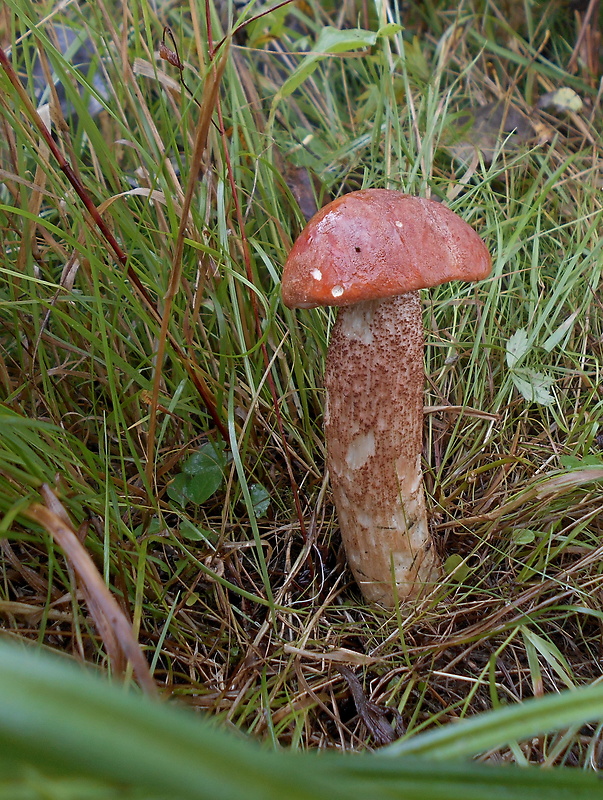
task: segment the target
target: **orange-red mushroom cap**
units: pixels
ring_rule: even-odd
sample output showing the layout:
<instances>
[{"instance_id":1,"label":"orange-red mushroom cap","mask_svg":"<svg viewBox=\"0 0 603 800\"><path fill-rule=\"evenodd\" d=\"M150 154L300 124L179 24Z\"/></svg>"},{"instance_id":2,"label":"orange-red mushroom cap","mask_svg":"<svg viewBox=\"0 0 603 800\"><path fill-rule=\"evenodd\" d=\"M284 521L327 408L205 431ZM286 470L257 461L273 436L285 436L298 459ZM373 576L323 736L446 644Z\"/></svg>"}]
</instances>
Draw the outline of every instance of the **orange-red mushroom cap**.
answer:
<instances>
[{"instance_id":1,"label":"orange-red mushroom cap","mask_svg":"<svg viewBox=\"0 0 603 800\"><path fill-rule=\"evenodd\" d=\"M286 262L282 279L283 302L289 307L343 306L362 301L386 298L454 280L477 281L487 277L491 269L491 258L483 241L471 227L447 207L435 201L407 195L395 190L371 189L349 193L322 208L309 222L295 243Z\"/></svg>"}]
</instances>

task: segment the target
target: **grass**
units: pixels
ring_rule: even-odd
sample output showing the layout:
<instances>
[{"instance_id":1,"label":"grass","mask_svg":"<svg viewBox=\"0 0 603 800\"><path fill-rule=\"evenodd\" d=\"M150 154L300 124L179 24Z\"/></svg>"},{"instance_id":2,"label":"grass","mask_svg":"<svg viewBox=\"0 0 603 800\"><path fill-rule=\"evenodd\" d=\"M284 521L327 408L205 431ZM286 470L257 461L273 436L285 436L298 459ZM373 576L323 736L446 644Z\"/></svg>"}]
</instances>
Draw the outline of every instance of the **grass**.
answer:
<instances>
[{"instance_id":1,"label":"grass","mask_svg":"<svg viewBox=\"0 0 603 800\"><path fill-rule=\"evenodd\" d=\"M226 733L198 715L139 697L69 664L66 660L1 642L0 647L0 701L3 711L0 721L2 779L0 783L0 798L47 798L88 800L104 798L217 797L279 798L285 794L298 800L332 798L392 797L427 798L539 798L594 797L599 776L574 770L545 770L497 767L458 761L458 757L483 748L485 741L496 741L598 716L603 706L603 689L596 686L511 706L503 711L479 715L464 724L450 725L373 754L301 752L263 747L251 738Z\"/></svg>"},{"instance_id":2,"label":"grass","mask_svg":"<svg viewBox=\"0 0 603 800\"><path fill-rule=\"evenodd\" d=\"M1 122L0 256L0 501L3 541L0 610L7 637L33 640L84 661L130 674L85 600L85 585L48 532L25 514L48 484L101 573L132 625L162 691L270 744L349 750L376 746L355 711L347 682L332 665L338 658L353 665L370 700L399 710L409 735L488 710L600 678L601 592L600 458L601 244L601 107L595 81L585 71L567 72L576 33L560 3L523 5L515 26L491 2L413 4L400 21L396 4L297 4L255 21L214 53L208 51L205 13L196 4L91 2L86 13L18 0L7 0L0 31L30 73L38 43L60 73L76 112L55 138L125 255L122 263L105 241L25 112L23 101L0 69ZM324 464L322 374L332 312L320 310L291 313L280 302L279 277L289 247L305 222L295 194L314 186L317 203L362 186L383 186L441 198L481 232L493 253L493 276L476 287L452 285L425 293L426 355L425 474L433 532L451 574L431 597L394 614L365 606L345 569ZM450 150L463 135L460 115L493 100L509 102L530 116L536 133L524 142L501 141L492 160L455 158ZM93 119L72 84L74 69L53 50L46 22L24 37L31 22L47 18L86 31L103 60L93 66L110 86L104 113ZM483 759L596 767L600 764L601 730L594 724L487 751ZM277 95L326 25L378 29L388 21L405 25L369 48L324 58L290 97ZM574 88L585 104L579 113L533 109L540 96L563 86ZM165 25L170 25L192 96L178 82L179 68L154 58ZM211 7L215 43L229 27Z\"/></svg>"}]
</instances>

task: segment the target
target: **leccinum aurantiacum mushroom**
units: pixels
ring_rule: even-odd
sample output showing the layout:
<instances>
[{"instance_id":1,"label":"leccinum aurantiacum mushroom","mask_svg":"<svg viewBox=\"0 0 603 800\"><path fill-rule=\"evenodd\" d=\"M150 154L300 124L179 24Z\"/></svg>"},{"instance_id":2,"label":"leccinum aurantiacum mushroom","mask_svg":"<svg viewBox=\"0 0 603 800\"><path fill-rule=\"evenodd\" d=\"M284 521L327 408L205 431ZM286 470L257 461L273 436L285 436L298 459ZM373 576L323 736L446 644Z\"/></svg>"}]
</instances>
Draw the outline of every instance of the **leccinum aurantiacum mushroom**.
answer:
<instances>
[{"instance_id":1,"label":"leccinum aurantiacum mushroom","mask_svg":"<svg viewBox=\"0 0 603 800\"><path fill-rule=\"evenodd\" d=\"M428 528L421 467L424 378L422 312L419 290L453 280L477 281L486 277L492 268L489 253L475 230L439 202L409 196L397 191L374 189L350 193L325 206L310 221L292 248L283 272L282 296L287 307L341 306L328 349L325 379L327 394L325 424L327 463L344 545L351 569L366 599L388 607L419 595L437 579L441 567Z\"/></svg>"}]
</instances>

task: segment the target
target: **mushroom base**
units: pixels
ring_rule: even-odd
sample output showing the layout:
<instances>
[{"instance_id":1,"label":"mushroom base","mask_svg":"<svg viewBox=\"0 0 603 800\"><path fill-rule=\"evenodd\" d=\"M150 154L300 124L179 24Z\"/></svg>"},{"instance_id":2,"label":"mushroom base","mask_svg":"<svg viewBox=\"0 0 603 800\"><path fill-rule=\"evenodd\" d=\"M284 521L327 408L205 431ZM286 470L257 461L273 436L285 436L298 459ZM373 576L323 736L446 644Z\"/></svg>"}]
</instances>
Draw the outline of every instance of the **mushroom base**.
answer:
<instances>
[{"instance_id":1,"label":"mushroom base","mask_svg":"<svg viewBox=\"0 0 603 800\"><path fill-rule=\"evenodd\" d=\"M433 585L439 575L439 561L428 530L421 466L424 380L422 314L419 292L412 292L390 299L364 302L341 308L330 340L325 377L327 396L325 427L330 477L344 545L350 566L366 600L389 607L417 596Z\"/></svg>"}]
</instances>

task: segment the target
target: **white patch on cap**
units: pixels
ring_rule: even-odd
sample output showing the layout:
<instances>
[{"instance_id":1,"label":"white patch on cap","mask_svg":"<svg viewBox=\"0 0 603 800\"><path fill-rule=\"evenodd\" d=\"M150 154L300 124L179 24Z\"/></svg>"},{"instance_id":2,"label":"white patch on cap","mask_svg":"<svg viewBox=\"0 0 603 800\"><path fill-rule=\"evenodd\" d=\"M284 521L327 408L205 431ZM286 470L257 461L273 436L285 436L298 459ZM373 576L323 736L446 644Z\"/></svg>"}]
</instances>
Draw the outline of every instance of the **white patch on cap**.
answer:
<instances>
[{"instance_id":1,"label":"white patch on cap","mask_svg":"<svg viewBox=\"0 0 603 800\"><path fill-rule=\"evenodd\" d=\"M344 292L344 288L340 285L336 285L332 288L331 292L332 296L336 298L342 296Z\"/></svg>"},{"instance_id":2,"label":"white patch on cap","mask_svg":"<svg viewBox=\"0 0 603 800\"><path fill-rule=\"evenodd\" d=\"M401 228L404 226L403 222L396 220L394 224L395 224L396 227Z\"/></svg>"},{"instance_id":3,"label":"white patch on cap","mask_svg":"<svg viewBox=\"0 0 603 800\"><path fill-rule=\"evenodd\" d=\"M311 270L311 276L317 281L321 281L323 276L322 277L322 273L319 269L315 268L315 269Z\"/></svg>"},{"instance_id":4,"label":"white patch on cap","mask_svg":"<svg viewBox=\"0 0 603 800\"><path fill-rule=\"evenodd\" d=\"M339 211L335 209L328 212L316 225L316 233L319 235L323 234L332 230L333 225L334 221L339 215Z\"/></svg>"}]
</instances>

